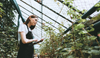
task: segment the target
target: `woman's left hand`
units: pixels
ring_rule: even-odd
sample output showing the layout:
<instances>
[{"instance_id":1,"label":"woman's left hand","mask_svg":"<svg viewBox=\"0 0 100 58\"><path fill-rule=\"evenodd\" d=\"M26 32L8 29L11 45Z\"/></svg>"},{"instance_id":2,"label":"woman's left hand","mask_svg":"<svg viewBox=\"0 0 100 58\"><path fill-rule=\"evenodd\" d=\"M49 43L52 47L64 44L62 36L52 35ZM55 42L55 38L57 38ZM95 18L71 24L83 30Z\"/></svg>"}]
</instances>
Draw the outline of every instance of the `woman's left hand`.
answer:
<instances>
[{"instance_id":1,"label":"woman's left hand","mask_svg":"<svg viewBox=\"0 0 100 58\"><path fill-rule=\"evenodd\" d=\"M44 39L39 40L42 42Z\"/></svg>"},{"instance_id":2,"label":"woman's left hand","mask_svg":"<svg viewBox=\"0 0 100 58\"><path fill-rule=\"evenodd\" d=\"M37 0L37 2L41 2L41 0Z\"/></svg>"}]
</instances>

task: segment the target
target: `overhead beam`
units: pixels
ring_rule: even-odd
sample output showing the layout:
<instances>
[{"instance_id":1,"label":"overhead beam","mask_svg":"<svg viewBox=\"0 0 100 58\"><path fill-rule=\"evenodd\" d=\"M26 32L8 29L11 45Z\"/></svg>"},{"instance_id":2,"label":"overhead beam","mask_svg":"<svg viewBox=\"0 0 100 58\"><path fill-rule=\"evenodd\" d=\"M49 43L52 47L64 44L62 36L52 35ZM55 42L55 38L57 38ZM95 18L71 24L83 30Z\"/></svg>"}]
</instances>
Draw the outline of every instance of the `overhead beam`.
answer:
<instances>
[{"instance_id":1,"label":"overhead beam","mask_svg":"<svg viewBox=\"0 0 100 58\"><path fill-rule=\"evenodd\" d=\"M73 8L73 6L69 4L70 3L65 4L64 1L60 0L57 0L60 2L67 6L67 7L71 8L75 11L76 11L81 14L85 14L83 13L81 13L83 12L75 8ZM93 18L89 16L88 18L90 19Z\"/></svg>"},{"instance_id":2,"label":"overhead beam","mask_svg":"<svg viewBox=\"0 0 100 58\"><path fill-rule=\"evenodd\" d=\"M42 17L36 16L41 19L50 25L57 29L59 28L57 28L53 25L52 25L48 22L41 18ZM18 5L21 7L26 10L32 14L36 15L34 13L30 11L23 7L24 6Z\"/></svg>"},{"instance_id":3,"label":"overhead beam","mask_svg":"<svg viewBox=\"0 0 100 58\"><path fill-rule=\"evenodd\" d=\"M22 16L20 9L16 1L17 0L10 0L12 4L13 4L19 15L22 19L23 22L25 22L25 20Z\"/></svg>"},{"instance_id":4,"label":"overhead beam","mask_svg":"<svg viewBox=\"0 0 100 58\"><path fill-rule=\"evenodd\" d=\"M73 23L73 22L62 15L58 13L52 9L45 5L41 3L39 3L41 5L45 7L58 15L72 23ZM33 1L36 1L38 3L36 0Z\"/></svg>"},{"instance_id":5,"label":"overhead beam","mask_svg":"<svg viewBox=\"0 0 100 58\"><path fill-rule=\"evenodd\" d=\"M61 24L55 20L43 13L32 6L28 4L22 0L21 1L32 8L40 13L44 15L53 21L67 29L67 27Z\"/></svg>"},{"instance_id":6,"label":"overhead beam","mask_svg":"<svg viewBox=\"0 0 100 58\"><path fill-rule=\"evenodd\" d=\"M85 19L86 18L94 12L95 12L97 8L98 8L100 7L95 7L95 4L92 8L85 13L83 14L82 19ZM61 34L63 34L67 33L70 29L71 30L73 25L79 23L77 22L81 19L78 20L71 26L65 31ZM95 26L93 27L98 26L99 22L97 25L96 23L94 24ZM100 2L99 0L98 4ZM96 2L96 4L97 4L97 3Z\"/></svg>"}]
</instances>

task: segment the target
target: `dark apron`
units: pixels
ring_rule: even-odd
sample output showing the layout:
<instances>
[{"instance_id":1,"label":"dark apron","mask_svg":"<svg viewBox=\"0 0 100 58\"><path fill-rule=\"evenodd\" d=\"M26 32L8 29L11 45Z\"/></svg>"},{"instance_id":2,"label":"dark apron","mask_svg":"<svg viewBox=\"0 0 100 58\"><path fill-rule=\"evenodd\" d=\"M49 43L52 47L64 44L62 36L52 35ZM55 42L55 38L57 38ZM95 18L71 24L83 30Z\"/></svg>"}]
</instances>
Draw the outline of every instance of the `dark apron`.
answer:
<instances>
[{"instance_id":1,"label":"dark apron","mask_svg":"<svg viewBox=\"0 0 100 58\"><path fill-rule=\"evenodd\" d=\"M33 49L34 51L33 46L32 41L31 43L23 44L21 40L20 41L20 48L19 49L17 58L33 58ZM26 38L29 39L33 39L33 35L31 31L30 32L28 27L27 25L28 33L26 34Z\"/></svg>"}]
</instances>

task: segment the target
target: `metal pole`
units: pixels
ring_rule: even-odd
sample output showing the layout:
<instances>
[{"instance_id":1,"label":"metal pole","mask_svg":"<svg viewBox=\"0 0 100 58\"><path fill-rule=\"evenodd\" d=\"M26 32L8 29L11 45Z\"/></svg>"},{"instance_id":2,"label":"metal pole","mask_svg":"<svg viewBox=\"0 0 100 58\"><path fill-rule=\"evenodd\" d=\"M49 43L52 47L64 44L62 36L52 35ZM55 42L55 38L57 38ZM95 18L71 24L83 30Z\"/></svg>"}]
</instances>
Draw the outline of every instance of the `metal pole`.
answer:
<instances>
[{"instance_id":1,"label":"metal pole","mask_svg":"<svg viewBox=\"0 0 100 58\"><path fill-rule=\"evenodd\" d=\"M43 13L42 15L43 11L43 5L41 5L41 13L42 11L41 15L41 19L42 17L41 22L41 39L42 37L42 29L43 25L42 27L43 22L42 18L43 20ZM41 0L41 4L43 4L43 0Z\"/></svg>"},{"instance_id":2,"label":"metal pole","mask_svg":"<svg viewBox=\"0 0 100 58\"><path fill-rule=\"evenodd\" d=\"M18 5L16 1L17 0L10 0L12 4L13 4L17 11L19 15L22 19L23 22L25 22L25 20L22 16L22 14Z\"/></svg>"}]
</instances>

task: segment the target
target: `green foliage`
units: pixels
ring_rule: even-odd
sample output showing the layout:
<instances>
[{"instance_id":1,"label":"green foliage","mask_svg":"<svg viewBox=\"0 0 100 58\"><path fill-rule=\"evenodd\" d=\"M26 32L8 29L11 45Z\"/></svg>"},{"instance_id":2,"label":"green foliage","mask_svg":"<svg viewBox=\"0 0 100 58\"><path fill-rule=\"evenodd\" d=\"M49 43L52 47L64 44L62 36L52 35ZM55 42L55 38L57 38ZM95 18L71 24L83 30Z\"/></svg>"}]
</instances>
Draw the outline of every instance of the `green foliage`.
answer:
<instances>
[{"instance_id":1,"label":"green foliage","mask_svg":"<svg viewBox=\"0 0 100 58\"><path fill-rule=\"evenodd\" d=\"M17 44L17 28L13 21L15 19L14 16L15 18L14 11L15 10L13 6L9 0L1 0L0 3L0 58L16 58L17 52L18 47L17 49L18 45Z\"/></svg>"},{"instance_id":2,"label":"green foliage","mask_svg":"<svg viewBox=\"0 0 100 58\"><path fill-rule=\"evenodd\" d=\"M0 15L1 19L3 14L4 16L4 10L1 8L0 9ZM0 7L4 7L3 6L3 5L4 4L0 3Z\"/></svg>"},{"instance_id":3,"label":"green foliage","mask_svg":"<svg viewBox=\"0 0 100 58\"><path fill-rule=\"evenodd\" d=\"M65 4L69 4L73 3L73 0L65 0Z\"/></svg>"},{"instance_id":4,"label":"green foliage","mask_svg":"<svg viewBox=\"0 0 100 58\"><path fill-rule=\"evenodd\" d=\"M62 41L61 43L62 39L58 39L61 37L59 35L61 34L54 32L54 30L50 27L45 26L44 29L46 32L46 34L50 34L45 36L47 36L47 39L46 37L44 41L41 45L40 54L42 55L46 55L51 57L55 56L55 52L57 48L58 49L59 46L61 46ZM64 31L59 25L59 32L61 32L61 30ZM45 49L44 50L44 48L45 48Z\"/></svg>"},{"instance_id":5,"label":"green foliage","mask_svg":"<svg viewBox=\"0 0 100 58\"><path fill-rule=\"evenodd\" d=\"M97 9L98 12L100 9L100 3L99 1L96 5L95 3L95 7L99 7Z\"/></svg>"},{"instance_id":6,"label":"green foliage","mask_svg":"<svg viewBox=\"0 0 100 58\"><path fill-rule=\"evenodd\" d=\"M75 30L81 29L85 27L84 24L79 24L75 25Z\"/></svg>"},{"instance_id":7,"label":"green foliage","mask_svg":"<svg viewBox=\"0 0 100 58\"><path fill-rule=\"evenodd\" d=\"M100 16L100 14L98 14L98 15L92 18L91 20L95 20L93 21L99 20Z\"/></svg>"},{"instance_id":8,"label":"green foliage","mask_svg":"<svg viewBox=\"0 0 100 58\"><path fill-rule=\"evenodd\" d=\"M96 36L90 34L89 32L94 31L93 24L92 24L93 22L98 20L100 16L99 15L93 18L89 21L85 19L83 19L81 18L82 14L80 14L76 11L72 9L74 7L70 8L67 12L67 13L71 18L72 19L78 21L78 23L72 26L72 29L68 34L62 35L60 33L63 33L64 30L60 27L61 28L57 28L59 29L59 33L53 32L55 31L53 28L45 26L44 28L44 32L45 30L46 32L47 37L41 45L40 50L40 55L48 56L52 58L52 57L54 58L58 58L56 57L61 58L90 58L94 56L100 55L99 49L100 49L99 43L98 42L98 46L90 46L94 43L92 42L96 42L97 43L98 41ZM64 4L65 3L68 4L72 4L73 0L65 0ZM87 31L87 26L91 28L92 29L88 29ZM84 13L86 10L81 11ZM92 23L87 23L90 22L91 22L92 20ZM81 20L76 20L79 19Z\"/></svg>"},{"instance_id":9,"label":"green foliage","mask_svg":"<svg viewBox=\"0 0 100 58\"><path fill-rule=\"evenodd\" d=\"M95 7L100 7L100 3L99 1L96 5L95 3Z\"/></svg>"}]
</instances>

